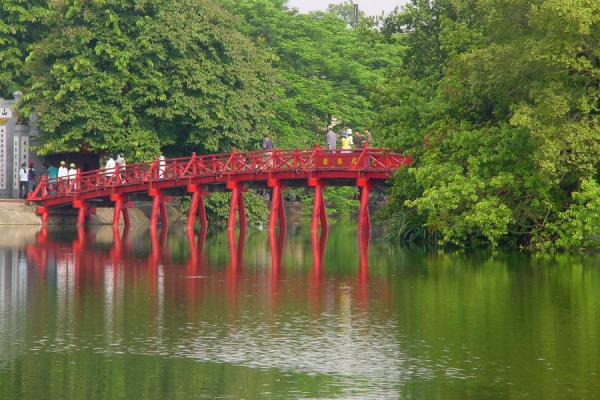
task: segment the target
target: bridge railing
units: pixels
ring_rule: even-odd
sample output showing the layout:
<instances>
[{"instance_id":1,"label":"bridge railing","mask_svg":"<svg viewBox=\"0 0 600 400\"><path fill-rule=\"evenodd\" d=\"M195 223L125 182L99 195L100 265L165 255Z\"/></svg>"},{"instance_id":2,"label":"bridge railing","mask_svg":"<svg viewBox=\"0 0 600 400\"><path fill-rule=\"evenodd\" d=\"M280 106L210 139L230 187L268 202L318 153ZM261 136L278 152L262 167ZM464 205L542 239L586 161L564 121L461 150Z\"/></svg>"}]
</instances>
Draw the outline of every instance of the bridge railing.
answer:
<instances>
[{"instance_id":1,"label":"bridge railing","mask_svg":"<svg viewBox=\"0 0 600 400\"><path fill-rule=\"evenodd\" d=\"M388 149L379 149L375 148L348 150L327 150L316 147L312 149L305 149L241 152L234 152L226 154L196 155L189 157L165 159L156 159L150 162L134 163L122 168L117 165L114 169L102 169L80 173L75 176L50 180L43 178L35 190L29 195L30 200L37 201L62 196L76 196L82 193L107 190L115 187L140 184L164 180L179 180L203 177L245 174L259 174L292 171L309 173L315 171L341 170L354 171L375 171L392 173L401 166L410 164L412 160L408 157L392 152Z\"/></svg>"}]
</instances>

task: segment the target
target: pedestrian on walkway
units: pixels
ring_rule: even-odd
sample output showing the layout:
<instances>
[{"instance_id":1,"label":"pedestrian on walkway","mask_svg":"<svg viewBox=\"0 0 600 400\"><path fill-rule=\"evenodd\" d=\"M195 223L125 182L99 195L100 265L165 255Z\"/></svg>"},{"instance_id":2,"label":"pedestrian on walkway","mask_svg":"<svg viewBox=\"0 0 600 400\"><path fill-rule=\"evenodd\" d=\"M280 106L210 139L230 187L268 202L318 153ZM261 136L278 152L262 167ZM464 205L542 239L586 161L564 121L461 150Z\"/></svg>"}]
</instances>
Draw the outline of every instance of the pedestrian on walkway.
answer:
<instances>
[{"instance_id":1,"label":"pedestrian on walkway","mask_svg":"<svg viewBox=\"0 0 600 400\"><path fill-rule=\"evenodd\" d=\"M363 149L364 145L364 138L361 134L360 131L357 130L354 135L354 142L356 146L357 149Z\"/></svg>"},{"instance_id":2,"label":"pedestrian on walkway","mask_svg":"<svg viewBox=\"0 0 600 400\"><path fill-rule=\"evenodd\" d=\"M112 177L114 174L115 169L116 165L116 162L111 155L109 158L106 163L105 168L105 175L108 177Z\"/></svg>"},{"instance_id":3,"label":"pedestrian on walkway","mask_svg":"<svg viewBox=\"0 0 600 400\"><path fill-rule=\"evenodd\" d=\"M34 165L33 161L29 164L28 177L28 190L29 192L33 192L37 183L37 172L34 166Z\"/></svg>"},{"instance_id":4,"label":"pedestrian on walkway","mask_svg":"<svg viewBox=\"0 0 600 400\"><path fill-rule=\"evenodd\" d=\"M353 136L352 129L348 128L346 132L347 132L348 141L349 141L350 148L354 148L354 140Z\"/></svg>"},{"instance_id":5,"label":"pedestrian on walkway","mask_svg":"<svg viewBox=\"0 0 600 400\"><path fill-rule=\"evenodd\" d=\"M273 162L272 155L273 155L274 145L272 140L270 137L269 133L265 133L263 139L263 149L265 153L264 161L268 161L269 166L271 167L273 166Z\"/></svg>"},{"instance_id":6,"label":"pedestrian on walkway","mask_svg":"<svg viewBox=\"0 0 600 400\"><path fill-rule=\"evenodd\" d=\"M116 166L118 166L119 176L121 183L124 180L125 176L126 162L122 154L118 154L116 161Z\"/></svg>"},{"instance_id":7,"label":"pedestrian on walkway","mask_svg":"<svg viewBox=\"0 0 600 400\"><path fill-rule=\"evenodd\" d=\"M71 163L69 167L68 174L69 187L73 190L77 190L77 188L76 181L78 172L74 163Z\"/></svg>"},{"instance_id":8,"label":"pedestrian on walkway","mask_svg":"<svg viewBox=\"0 0 600 400\"><path fill-rule=\"evenodd\" d=\"M55 165L51 164L50 163L47 167L48 179L50 181L55 181L58 177L58 169Z\"/></svg>"},{"instance_id":9,"label":"pedestrian on walkway","mask_svg":"<svg viewBox=\"0 0 600 400\"><path fill-rule=\"evenodd\" d=\"M66 163L65 161L61 161L58 170L57 177L59 182L63 182L67 180L68 178L68 170L66 167Z\"/></svg>"},{"instance_id":10,"label":"pedestrian on walkway","mask_svg":"<svg viewBox=\"0 0 600 400\"><path fill-rule=\"evenodd\" d=\"M119 169L122 170L124 170L126 166L126 163L124 158L122 154L120 154L117 156L116 163L118 166L119 164Z\"/></svg>"},{"instance_id":11,"label":"pedestrian on walkway","mask_svg":"<svg viewBox=\"0 0 600 400\"><path fill-rule=\"evenodd\" d=\"M347 132L344 132L341 140L342 150L343 148L343 153L347 153L350 152L351 148L350 142L349 140L349 136Z\"/></svg>"},{"instance_id":12,"label":"pedestrian on walkway","mask_svg":"<svg viewBox=\"0 0 600 400\"><path fill-rule=\"evenodd\" d=\"M337 145L337 136L335 132L333 131L333 127L328 125L327 138L328 147L331 151L332 150L336 149Z\"/></svg>"},{"instance_id":13,"label":"pedestrian on walkway","mask_svg":"<svg viewBox=\"0 0 600 400\"><path fill-rule=\"evenodd\" d=\"M369 130L365 130L364 141L364 147L372 147L372 138L371 134Z\"/></svg>"},{"instance_id":14,"label":"pedestrian on walkway","mask_svg":"<svg viewBox=\"0 0 600 400\"><path fill-rule=\"evenodd\" d=\"M19 198L24 200L27 196L29 184L29 172L27 166L25 162L23 162L19 171Z\"/></svg>"}]
</instances>

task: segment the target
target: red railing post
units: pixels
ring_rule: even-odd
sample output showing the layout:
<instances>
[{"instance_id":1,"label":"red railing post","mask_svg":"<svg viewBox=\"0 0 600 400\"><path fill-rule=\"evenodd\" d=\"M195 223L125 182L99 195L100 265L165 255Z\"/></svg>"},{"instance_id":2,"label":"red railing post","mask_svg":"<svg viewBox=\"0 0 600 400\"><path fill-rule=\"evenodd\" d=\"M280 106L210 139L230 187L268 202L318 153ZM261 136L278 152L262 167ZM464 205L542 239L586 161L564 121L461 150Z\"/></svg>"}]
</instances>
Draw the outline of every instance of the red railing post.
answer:
<instances>
[{"instance_id":1,"label":"red railing post","mask_svg":"<svg viewBox=\"0 0 600 400\"><path fill-rule=\"evenodd\" d=\"M82 186L81 185L82 181L81 174L81 170L78 168L76 171L75 181L72 190L76 192L80 191Z\"/></svg>"},{"instance_id":2,"label":"red railing post","mask_svg":"<svg viewBox=\"0 0 600 400\"><path fill-rule=\"evenodd\" d=\"M120 185L121 183L120 164L116 163L114 170L115 181L115 185Z\"/></svg>"},{"instance_id":3,"label":"red railing post","mask_svg":"<svg viewBox=\"0 0 600 400\"><path fill-rule=\"evenodd\" d=\"M195 176L197 175L197 162L196 160L197 156L195 152L193 152L192 155L191 161L192 171L192 175Z\"/></svg>"}]
</instances>

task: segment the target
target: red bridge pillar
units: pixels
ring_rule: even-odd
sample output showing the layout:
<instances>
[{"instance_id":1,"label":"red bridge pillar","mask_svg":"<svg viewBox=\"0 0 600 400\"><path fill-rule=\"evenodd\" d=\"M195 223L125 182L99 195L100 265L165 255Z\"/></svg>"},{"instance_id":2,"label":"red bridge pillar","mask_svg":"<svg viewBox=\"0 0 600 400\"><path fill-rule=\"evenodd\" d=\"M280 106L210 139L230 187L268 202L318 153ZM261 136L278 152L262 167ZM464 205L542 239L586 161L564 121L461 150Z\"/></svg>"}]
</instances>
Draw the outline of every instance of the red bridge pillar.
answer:
<instances>
[{"instance_id":1,"label":"red bridge pillar","mask_svg":"<svg viewBox=\"0 0 600 400\"><path fill-rule=\"evenodd\" d=\"M153 198L152 211L151 210L150 227L151 229L155 229L157 227L159 214L160 212L161 223L163 228L167 228L168 226L166 203L167 198L160 189L152 188L149 191L148 195Z\"/></svg>"},{"instance_id":2,"label":"red bridge pillar","mask_svg":"<svg viewBox=\"0 0 600 400\"><path fill-rule=\"evenodd\" d=\"M188 230L193 230L195 223L195 219L199 211L200 222L202 230L206 230L208 222L207 219L204 199L209 193L203 192L200 185L188 185L188 193L192 193L192 199L188 219L187 226Z\"/></svg>"},{"instance_id":3,"label":"red bridge pillar","mask_svg":"<svg viewBox=\"0 0 600 400\"><path fill-rule=\"evenodd\" d=\"M73 208L78 209L77 226L77 227L81 227L85 225L86 217L86 203L83 201L76 200L73 204Z\"/></svg>"},{"instance_id":4,"label":"red bridge pillar","mask_svg":"<svg viewBox=\"0 0 600 400\"><path fill-rule=\"evenodd\" d=\"M73 200L73 208L77 209L78 211L77 223L77 227L81 227L85 226L86 220L89 215L95 213L95 208L89 207L85 201L81 200Z\"/></svg>"},{"instance_id":5,"label":"red bridge pillar","mask_svg":"<svg viewBox=\"0 0 600 400\"><path fill-rule=\"evenodd\" d=\"M42 227L46 227L48 223L49 215L49 208L40 206L35 208L35 213L41 216L41 219Z\"/></svg>"},{"instance_id":6,"label":"red bridge pillar","mask_svg":"<svg viewBox=\"0 0 600 400\"><path fill-rule=\"evenodd\" d=\"M315 188L313 211L312 228L312 233L318 232L319 228L319 220L320 222L322 231L327 231L328 227L325 202L323 194L325 185L322 180L313 178L309 178L308 185Z\"/></svg>"},{"instance_id":7,"label":"red bridge pillar","mask_svg":"<svg viewBox=\"0 0 600 400\"><path fill-rule=\"evenodd\" d=\"M358 221L358 229L359 233L363 233L368 236L371 232L371 224L369 210L369 195L372 185L367 178L358 178L357 181L357 185L360 189L360 207Z\"/></svg>"},{"instance_id":8,"label":"red bridge pillar","mask_svg":"<svg viewBox=\"0 0 600 400\"><path fill-rule=\"evenodd\" d=\"M240 229L246 229L246 219L244 199L243 195L244 189L242 184L234 181L227 182L227 188L232 191L229 214L228 223L228 230L231 231L235 230L236 214L239 214L239 219Z\"/></svg>"},{"instance_id":9,"label":"red bridge pillar","mask_svg":"<svg viewBox=\"0 0 600 400\"><path fill-rule=\"evenodd\" d=\"M125 228L129 228L130 224L130 220L128 210L129 204L127 196L122 194L111 194L110 199L114 202L113 227L118 228L119 226L121 214L123 215L123 220Z\"/></svg>"},{"instance_id":10,"label":"red bridge pillar","mask_svg":"<svg viewBox=\"0 0 600 400\"><path fill-rule=\"evenodd\" d=\"M275 231L277 224L277 222L279 219L280 231L287 231L287 224L284 205L283 194L283 188L282 184L280 180L268 180L268 186L272 188L272 193L270 214L269 221L269 231Z\"/></svg>"}]
</instances>

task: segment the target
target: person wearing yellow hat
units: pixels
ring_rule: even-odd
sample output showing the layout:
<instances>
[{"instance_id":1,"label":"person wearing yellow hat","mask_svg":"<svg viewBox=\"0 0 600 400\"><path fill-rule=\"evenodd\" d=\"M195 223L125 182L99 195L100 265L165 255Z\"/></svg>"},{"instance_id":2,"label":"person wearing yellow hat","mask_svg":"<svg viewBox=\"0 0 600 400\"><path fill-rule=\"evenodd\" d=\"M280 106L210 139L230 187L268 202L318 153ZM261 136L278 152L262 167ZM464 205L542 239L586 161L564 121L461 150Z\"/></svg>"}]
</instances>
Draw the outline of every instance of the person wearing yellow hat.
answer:
<instances>
[{"instance_id":1,"label":"person wearing yellow hat","mask_svg":"<svg viewBox=\"0 0 600 400\"><path fill-rule=\"evenodd\" d=\"M77 176L78 172L74 163L69 164L70 169L68 171L68 179L70 184L71 190L77 190L76 183L75 183Z\"/></svg>"},{"instance_id":2,"label":"person wearing yellow hat","mask_svg":"<svg viewBox=\"0 0 600 400\"><path fill-rule=\"evenodd\" d=\"M59 180L67 179L68 175L68 170L67 170L65 161L61 161L60 164L58 171L58 175L57 175Z\"/></svg>"}]
</instances>

